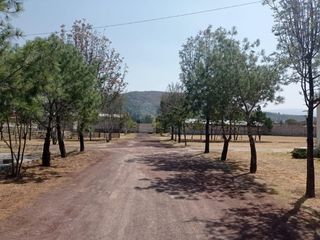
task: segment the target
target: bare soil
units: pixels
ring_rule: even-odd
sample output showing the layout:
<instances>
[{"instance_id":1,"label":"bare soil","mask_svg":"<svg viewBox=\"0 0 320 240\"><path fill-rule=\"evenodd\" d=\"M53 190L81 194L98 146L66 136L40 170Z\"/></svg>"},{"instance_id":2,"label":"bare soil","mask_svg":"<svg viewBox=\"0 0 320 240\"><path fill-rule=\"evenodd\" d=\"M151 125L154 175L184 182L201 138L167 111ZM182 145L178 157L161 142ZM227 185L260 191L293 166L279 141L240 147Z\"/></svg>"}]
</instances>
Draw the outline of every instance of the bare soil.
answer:
<instances>
[{"instance_id":1,"label":"bare soil","mask_svg":"<svg viewBox=\"0 0 320 240\"><path fill-rule=\"evenodd\" d=\"M264 182L265 183L276 191L278 203L285 205L292 204L300 197L304 195L306 180L306 159L293 159L290 152L297 147L306 147L306 137L268 136L262 136L262 140L256 142L256 145L258 157L258 170L255 176L256 181ZM227 163L241 165L241 172L249 172L250 152L249 143L246 136L242 136L239 140L230 142ZM320 212L320 159L315 159L316 193L318 197L314 199L307 200L304 204L304 207L311 207L315 210ZM223 141L217 141L210 144L211 153L207 155L203 155L204 157L214 159L219 159L223 146ZM204 151L204 143L198 142L188 142L188 149L192 149L196 151ZM170 143L177 147L183 147L184 143L178 144L172 141L168 142L168 137L162 137L162 142ZM200 136L196 136L194 138L200 141Z\"/></svg>"},{"instance_id":2,"label":"bare soil","mask_svg":"<svg viewBox=\"0 0 320 240\"><path fill-rule=\"evenodd\" d=\"M286 152L280 151L260 153L258 167L259 172L256 176L247 173L248 151L239 151L246 143L239 143L230 153L228 161L224 164L217 159L219 152L215 151L210 155L202 155L202 145L193 144L187 148L164 141L160 142L158 137L140 134L137 138L118 141L111 144L96 144L89 147L85 157L95 162L82 171L70 174L68 180L54 188L49 188L47 192L41 194L26 207L21 209L8 218L0 222L0 239L108 239L112 240L123 239L161 240L178 239L185 240L204 239L316 239L320 218L320 213L311 205L306 207L307 202L297 190L286 198L279 194L279 183L288 184L283 181L296 178L295 173L305 171L301 167L304 163L289 158ZM269 175L273 173L273 178L289 176L280 180L276 180L271 184ZM300 182L292 180L291 188L300 188ZM297 143L284 143L279 149L290 147ZM270 141L270 148L277 149L280 143L274 144ZM212 147L218 150L220 145L213 142ZM290 159L295 167L288 169ZM284 161L279 166L278 161Z\"/></svg>"}]
</instances>

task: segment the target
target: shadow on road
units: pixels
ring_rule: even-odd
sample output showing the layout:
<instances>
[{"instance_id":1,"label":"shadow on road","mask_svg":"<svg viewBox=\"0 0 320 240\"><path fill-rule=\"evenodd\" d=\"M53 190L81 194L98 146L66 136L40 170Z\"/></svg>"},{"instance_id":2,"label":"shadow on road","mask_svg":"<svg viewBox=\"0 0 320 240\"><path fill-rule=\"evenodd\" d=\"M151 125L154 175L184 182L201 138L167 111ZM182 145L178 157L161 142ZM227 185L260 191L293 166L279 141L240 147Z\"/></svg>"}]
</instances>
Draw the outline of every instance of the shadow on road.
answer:
<instances>
[{"instance_id":1,"label":"shadow on road","mask_svg":"<svg viewBox=\"0 0 320 240\"><path fill-rule=\"evenodd\" d=\"M316 235L316 229L319 228L320 216L314 213L306 211L300 211L302 205L305 199L301 197L293 206L292 210L282 209L264 199L270 195L276 194L276 192L265 184L255 181L254 175L245 173L244 167L236 163L224 163L218 160L211 160L199 155L172 153L171 154L151 155L135 160L136 163L142 164L148 166L150 173L146 178L140 179L144 187L137 186L135 189L139 191L152 190L162 194L167 194L176 199L192 200L211 199L211 201L216 201L226 206L222 211L224 217L217 219L202 219L194 218L188 221L203 225L208 238L214 239L319 239ZM229 205L230 201L239 202L238 206L234 204Z\"/></svg>"},{"instance_id":2,"label":"shadow on road","mask_svg":"<svg viewBox=\"0 0 320 240\"><path fill-rule=\"evenodd\" d=\"M215 220L203 220L195 218L187 222L199 223L204 225L206 233L209 239L235 239L239 240L252 239L257 239L261 240L268 239L286 240L305 239L319 239L315 230L319 225L319 218L315 218L305 212L297 212L288 218L288 212L283 209L276 208L269 204L250 204L244 208L232 208L227 210L222 218Z\"/></svg>"},{"instance_id":3,"label":"shadow on road","mask_svg":"<svg viewBox=\"0 0 320 240\"><path fill-rule=\"evenodd\" d=\"M256 198L262 198L265 196L261 193L267 193L271 194L275 193L273 189L269 188L264 184L259 184L254 181L254 176L247 174L241 174L243 167L234 163L224 163L218 160L213 160L205 158L200 155L195 155L187 154L183 155L176 153L170 153L172 154L152 155L135 160L141 164L144 164L150 167L152 171L158 171L168 173L165 177L158 177L151 179L149 187L136 187L137 190L153 189L158 192L163 192L171 195L175 195L175 198L192 200L196 200L203 197L217 199L222 201L226 196L234 199L245 200L248 194L252 195Z\"/></svg>"}]
</instances>

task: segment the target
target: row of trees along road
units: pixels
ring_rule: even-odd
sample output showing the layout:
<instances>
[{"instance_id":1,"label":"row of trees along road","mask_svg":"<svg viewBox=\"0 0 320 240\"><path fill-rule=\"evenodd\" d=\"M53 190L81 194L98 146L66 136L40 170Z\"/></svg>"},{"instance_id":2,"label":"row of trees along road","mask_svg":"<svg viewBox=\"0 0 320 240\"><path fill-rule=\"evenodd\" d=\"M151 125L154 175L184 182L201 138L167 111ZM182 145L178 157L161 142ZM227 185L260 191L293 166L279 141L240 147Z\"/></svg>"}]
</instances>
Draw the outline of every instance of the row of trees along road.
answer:
<instances>
[{"instance_id":1,"label":"row of trees along road","mask_svg":"<svg viewBox=\"0 0 320 240\"><path fill-rule=\"evenodd\" d=\"M257 169L257 155L252 131L253 123L252 119L253 115L261 106L273 101L280 102L281 98L276 96L276 92L280 89L279 70L273 63L270 57L265 56L264 52L258 50L259 44L259 40L251 44L246 38L242 42L235 40L237 33L235 29L228 31L222 28L212 31L211 26L205 30L200 32L197 36L189 38L180 51L181 65L181 79L185 92L187 108L191 110L193 115L201 116L205 121L205 153L209 153L210 131L210 122L214 121L218 122L222 125L224 144L223 150L221 156L221 160L225 161L227 157L228 146L231 139L231 125L232 121L244 119L247 123L247 132L250 144L251 153L250 172L255 173ZM226 126L226 121L231 124Z\"/></svg>"},{"instance_id":2,"label":"row of trees along road","mask_svg":"<svg viewBox=\"0 0 320 240\"><path fill-rule=\"evenodd\" d=\"M225 119L237 119L240 112L247 122L249 140L251 151L250 173L254 173L257 168L256 164L257 160L255 145L251 130L251 115L262 105L273 100L282 101L274 95L279 89L280 75L284 84L295 83L300 83L303 97L308 110L307 123L307 176L305 196L309 198L315 197L314 149L313 136L313 120L314 110L320 103L319 91L320 81L319 67L320 63L320 0L265 0L264 4L271 8L275 21L273 31L278 40L278 48L273 61L262 52L257 51L258 42L251 44L246 40L241 44L234 39L235 31L227 32L223 29L212 32L210 28L189 39L180 52L182 73L181 78L185 91L185 95L189 102L188 106L195 113L206 119L206 137L205 152L209 152L209 126L210 120L221 120L222 125ZM223 153L227 151L229 138L223 134L224 142ZM222 154L222 160L226 159L226 154Z\"/></svg>"},{"instance_id":3,"label":"row of trees along road","mask_svg":"<svg viewBox=\"0 0 320 240\"><path fill-rule=\"evenodd\" d=\"M84 142L83 133L98 117L99 113L107 109L125 88L124 76L127 68L119 54L111 46L111 42L106 38L94 32L92 26L84 21L75 21L71 31L67 31L62 27L60 34L54 34L47 38L39 38L26 42L22 47L12 46L11 41L13 37L17 37L21 34L10 25L10 15L19 13L21 9L21 2L9 0L0 2L0 11L2 15L2 24L0 28L0 63L0 109L0 121L2 138L11 151L12 167L12 176L19 177L27 141L27 135L31 130L32 122L41 125L46 131L42 156L42 166L50 166L51 157L50 148L53 128L57 132L57 136L61 157L66 157L63 129L67 126L76 122L79 136L80 151L84 151ZM15 129L14 139L12 139L12 129Z\"/></svg>"}]
</instances>

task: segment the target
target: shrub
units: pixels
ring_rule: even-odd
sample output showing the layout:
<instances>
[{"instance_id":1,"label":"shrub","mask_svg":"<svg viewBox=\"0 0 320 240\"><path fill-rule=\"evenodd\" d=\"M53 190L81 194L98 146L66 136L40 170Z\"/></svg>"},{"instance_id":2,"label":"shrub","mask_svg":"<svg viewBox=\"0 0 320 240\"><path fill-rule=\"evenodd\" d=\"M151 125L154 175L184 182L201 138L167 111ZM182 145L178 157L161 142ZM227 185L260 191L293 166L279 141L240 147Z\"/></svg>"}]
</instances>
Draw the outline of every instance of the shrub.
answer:
<instances>
[{"instance_id":1,"label":"shrub","mask_svg":"<svg viewBox=\"0 0 320 240\"><path fill-rule=\"evenodd\" d=\"M290 153L292 154L292 158L297 159L306 159L307 157L307 148L294 148L294 150ZM320 156L320 149L314 149L314 157L319 158Z\"/></svg>"}]
</instances>

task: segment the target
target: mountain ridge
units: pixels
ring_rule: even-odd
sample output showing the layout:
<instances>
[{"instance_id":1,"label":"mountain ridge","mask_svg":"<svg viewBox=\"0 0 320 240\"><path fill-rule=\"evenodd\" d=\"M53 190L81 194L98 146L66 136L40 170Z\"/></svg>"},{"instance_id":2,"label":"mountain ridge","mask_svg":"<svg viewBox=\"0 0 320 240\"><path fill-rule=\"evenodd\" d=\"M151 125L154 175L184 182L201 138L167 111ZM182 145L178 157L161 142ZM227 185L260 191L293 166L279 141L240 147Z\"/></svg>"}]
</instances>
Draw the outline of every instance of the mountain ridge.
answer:
<instances>
[{"instance_id":1,"label":"mountain ridge","mask_svg":"<svg viewBox=\"0 0 320 240\"><path fill-rule=\"evenodd\" d=\"M160 106L161 96L167 92L161 91L151 90L149 91L132 91L122 94L124 102L124 111L128 112L135 121L140 121L145 118L149 116L153 118L157 116L159 112ZM283 122L289 119L293 119L299 122L305 121L306 116L302 114L301 115L281 113L280 110L273 110L271 111L264 111L270 119L276 123Z\"/></svg>"}]
</instances>

